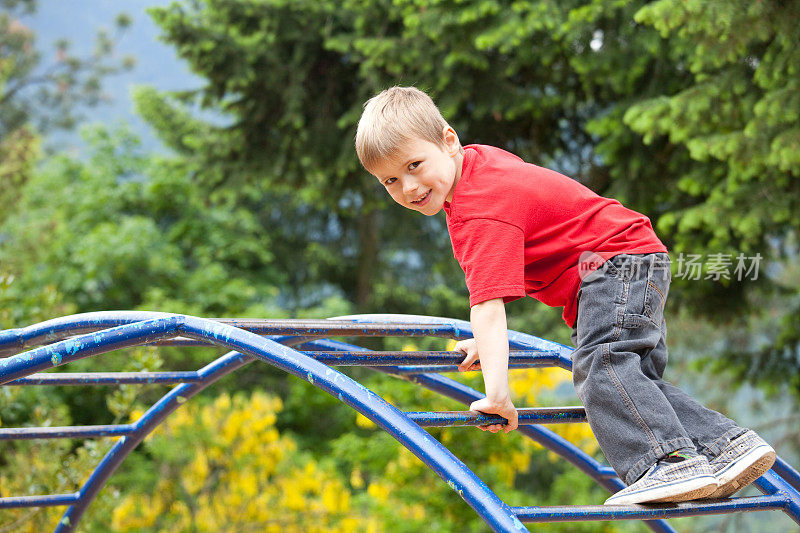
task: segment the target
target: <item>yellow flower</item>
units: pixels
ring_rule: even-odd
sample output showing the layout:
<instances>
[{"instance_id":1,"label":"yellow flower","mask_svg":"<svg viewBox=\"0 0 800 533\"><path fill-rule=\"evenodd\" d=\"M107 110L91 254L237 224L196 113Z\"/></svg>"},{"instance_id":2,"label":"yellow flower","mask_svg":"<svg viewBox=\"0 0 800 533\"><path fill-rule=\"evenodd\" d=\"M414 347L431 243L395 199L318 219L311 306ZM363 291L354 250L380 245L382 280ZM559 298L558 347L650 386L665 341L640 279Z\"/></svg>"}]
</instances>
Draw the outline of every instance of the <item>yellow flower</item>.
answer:
<instances>
[{"instance_id":1,"label":"yellow flower","mask_svg":"<svg viewBox=\"0 0 800 533\"><path fill-rule=\"evenodd\" d=\"M369 485L367 490L368 494L380 502L385 503L388 499L390 492L390 488L386 485L378 482L374 482Z\"/></svg>"},{"instance_id":2,"label":"yellow flower","mask_svg":"<svg viewBox=\"0 0 800 533\"><path fill-rule=\"evenodd\" d=\"M287 508L295 511L304 509L306 503L301 492L300 492L296 486L288 485L285 489L283 503Z\"/></svg>"},{"instance_id":3,"label":"yellow flower","mask_svg":"<svg viewBox=\"0 0 800 533\"><path fill-rule=\"evenodd\" d=\"M204 485L209 474L209 467L207 457L203 450L197 450L194 460L190 464L184 477L184 484L188 492L193 495L198 493Z\"/></svg>"},{"instance_id":4,"label":"yellow flower","mask_svg":"<svg viewBox=\"0 0 800 533\"><path fill-rule=\"evenodd\" d=\"M364 481L360 469L354 469L351 473L350 480L351 486L357 489L361 489L364 485Z\"/></svg>"},{"instance_id":5,"label":"yellow flower","mask_svg":"<svg viewBox=\"0 0 800 533\"><path fill-rule=\"evenodd\" d=\"M317 462L297 453L297 443L289 436L280 434L274 425L282 405L280 400L263 393L254 393L249 397L243 394L222 395L203 408L189 402L165 422L162 433L149 441L158 462L158 451L174 446L191 446L189 453L161 459L162 463L153 467L165 475L149 495L129 494L113 509L111 522L115 531L185 531L195 528L201 532L236 531L246 526L279 533L381 531L380 526L351 508L351 490L332 464ZM391 485L374 485L367 490L387 501ZM360 471L353 471L349 479L353 487L360 488L365 484ZM212 441L194 438L198 435L212 435ZM184 499L188 493L193 502L189 505Z\"/></svg>"},{"instance_id":6,"label":"yellow flower","mask_svg":"<svg viewBox=\"0 0 800 533\"><path fill-rule=\"evenodd\" d=\"M362 428L369 429L375 428L378 426L374 422L362 414L357 412L356 421L356 425Z\"/></svg>"},{"instance_id":7,"label":"yellow flower","mask_svg":"<svg viewBox=\"0 0 800 533\"><path fill-rule=\"evenodd\" d=\"M514 396L520 397L524 398L526 403L530 405L535 405L537 396L544 390L552 390L561 384L571 380L571 374L565 370L555 367L550 368L536 368L523 370L511 373L509 379L509 384Z\"/></svg>"},{"instance_id":8,"label":"yellow flower","mask_svg":"<svg viewBox=\"0 0 800 533\"><path fill-rule=\"evenodd\" d=\"M530 459L531 457L529 453L521 451L512 451L510 458L511 463L517 471L525 471L529 468L530 464Z\"/></svg>"}]
</instances>

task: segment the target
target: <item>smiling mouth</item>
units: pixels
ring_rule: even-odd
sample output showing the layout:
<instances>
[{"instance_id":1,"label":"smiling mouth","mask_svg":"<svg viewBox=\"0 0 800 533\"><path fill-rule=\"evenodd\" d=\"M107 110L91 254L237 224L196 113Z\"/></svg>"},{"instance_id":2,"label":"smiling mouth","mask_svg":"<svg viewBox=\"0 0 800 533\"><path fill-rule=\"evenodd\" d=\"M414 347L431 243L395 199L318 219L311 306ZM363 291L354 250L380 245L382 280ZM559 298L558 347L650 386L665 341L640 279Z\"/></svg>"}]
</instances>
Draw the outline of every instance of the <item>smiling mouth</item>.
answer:
<instances>
[{"instance_id":1,"label":"smiling mouth","mask_svg":"<svg viewBox=\"0 0 800 533\"><path fill-rule=\"evenodd\" d=\"M420 204L424 202L430 195L432 191L433 190L429 190L426 194L417 200L412 201L411 203L416 204Z\"/></svg>"}]
</instances>

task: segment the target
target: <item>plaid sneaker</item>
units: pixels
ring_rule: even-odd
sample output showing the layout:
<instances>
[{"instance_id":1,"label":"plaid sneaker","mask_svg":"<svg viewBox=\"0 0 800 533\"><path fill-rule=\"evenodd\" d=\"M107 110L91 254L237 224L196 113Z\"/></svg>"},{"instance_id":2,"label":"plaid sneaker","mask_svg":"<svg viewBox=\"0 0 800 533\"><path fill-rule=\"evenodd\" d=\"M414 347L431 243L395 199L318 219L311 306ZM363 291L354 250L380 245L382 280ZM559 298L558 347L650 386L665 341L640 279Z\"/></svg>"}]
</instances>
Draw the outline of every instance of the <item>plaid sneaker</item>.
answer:
<instances>
[{"instance_id":1,"label":"plaid sneaker","mask_svg":"<svg viewBox=\"0 0 800 533\"><path fill-rule=\"evenodd\" d=\"M677 502L691 500L705 497L717 489L717 482L712 470L706 458L700 455L686 455L674 452L653 465L639 480L607 499L604 505L623 505L650 502Z\"/></svg>"},{"instance_id":2,"label":"plaid sneaker","mask_svg":"<svg viewBox=\"0 0 800 533\"><path fill-rule=\"evenodd\" d=\"M729 496L753 482L769 470L775 461L776 455L774 449L761 438L753 430L749 430L732 441L714 458L709 463L719 484L718 489L706 498L724 498Z\"/></svg>"}]
</instances>

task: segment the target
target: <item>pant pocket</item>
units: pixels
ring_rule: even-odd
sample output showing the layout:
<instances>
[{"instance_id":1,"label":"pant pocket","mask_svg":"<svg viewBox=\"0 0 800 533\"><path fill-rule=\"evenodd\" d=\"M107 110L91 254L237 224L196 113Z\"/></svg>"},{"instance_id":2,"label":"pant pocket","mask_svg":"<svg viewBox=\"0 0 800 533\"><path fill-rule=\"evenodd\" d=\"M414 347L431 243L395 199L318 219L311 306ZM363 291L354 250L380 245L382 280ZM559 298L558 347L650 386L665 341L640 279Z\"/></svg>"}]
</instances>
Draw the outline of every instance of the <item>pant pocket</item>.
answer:
<instances>
[{"instance_id":1,"label":"pant pocket","mask_svg":"<svg viewBox=\"0 0 800 533\"><path fill-rule=\"evenodd\" d=\"M654 254L645 256L635 256L635 260L631 262L632 266L628 269L629 275L623 278L622 302L618 316L618 326L628 329L647 328L654 326L660 327L664 319L664 310L670 282L668 269L669 261L665 254ZM666 271L664 267L664 261L666 257Z\"/></svg>"},{"instance_id":2,"label":"pant pocket","mask_svg":"<svg viewBox=\"0 0 800 533\"><path fill-rule=\"evenodd\" d=\"M664 320L664 310L669 290L670 280L669 260L665 253L654 256L654 261L659 261L662 257L666 257L665 263L662 261L653 265L648 269L647 278L644 313L655 325L660 327Z\"/></svg>"}]
</instances>

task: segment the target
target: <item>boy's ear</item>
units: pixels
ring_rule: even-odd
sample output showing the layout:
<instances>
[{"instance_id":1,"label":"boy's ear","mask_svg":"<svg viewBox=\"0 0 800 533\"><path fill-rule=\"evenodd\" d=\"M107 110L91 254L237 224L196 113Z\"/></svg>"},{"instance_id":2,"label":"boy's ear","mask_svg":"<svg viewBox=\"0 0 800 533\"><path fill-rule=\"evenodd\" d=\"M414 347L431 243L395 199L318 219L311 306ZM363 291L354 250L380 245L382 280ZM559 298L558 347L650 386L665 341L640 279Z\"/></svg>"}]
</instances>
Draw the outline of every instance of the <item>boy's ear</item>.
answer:
<instances>
[{"instance_id":1,"label":"boy's ear","mask_svg":"<svg viewBox=\"0 0 800 533\"><path fill-rule=\"evenodd\" d=\"M445 146L446 150L450 156L454 156L459 150L459 140L457 135L453 128L449 126L445 126L443 130L443 139Z\"/></svg>"}]
</instances>

